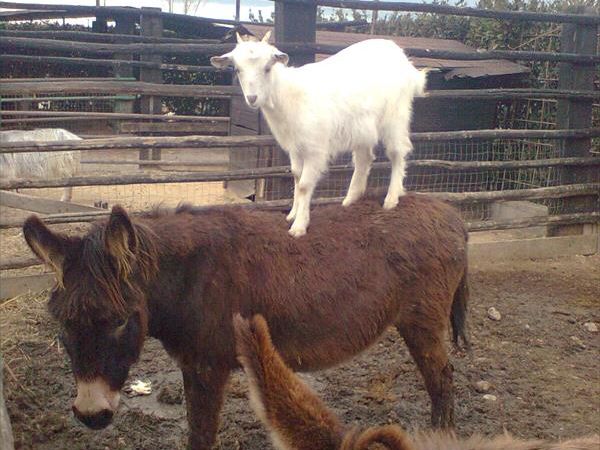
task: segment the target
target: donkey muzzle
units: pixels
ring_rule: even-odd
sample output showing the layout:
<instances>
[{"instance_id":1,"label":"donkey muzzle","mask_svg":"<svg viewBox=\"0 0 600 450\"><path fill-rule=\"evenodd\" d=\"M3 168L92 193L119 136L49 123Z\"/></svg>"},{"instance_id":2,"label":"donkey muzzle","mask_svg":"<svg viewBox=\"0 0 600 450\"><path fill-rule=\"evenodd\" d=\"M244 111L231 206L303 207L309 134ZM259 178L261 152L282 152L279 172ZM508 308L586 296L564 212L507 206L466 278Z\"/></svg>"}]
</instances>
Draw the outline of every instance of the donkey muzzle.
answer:
<instances>
[{"instance_id":1,"label":"donkey muzzle","mask_svg":"<svg viewBox=\"0 0 600 450\"><path fill-rule=\"evenodd\" d=\"M118 406L119 398L119 392L112 390L108 384L102 378L97 378L91 381L77 380L77 396L73 404L72 409L75 416L78 420L88 427L94 429L102 429L109 425Z\"/></svg>"},{"instance_id":2,"label":"donkey muzzle","mask_svg":"<svg viewBox=\"0 0 600 450\"><path fill-rule=\"evenodd\" d=\"M98 430L102 429L106 427L111 423L113 415L113 411L109 409L104 409L92 415L88 415L82 414L74 405L72 408L75 417L82 423L89 428L94 430Z\"/></svg>"}]
</instances>

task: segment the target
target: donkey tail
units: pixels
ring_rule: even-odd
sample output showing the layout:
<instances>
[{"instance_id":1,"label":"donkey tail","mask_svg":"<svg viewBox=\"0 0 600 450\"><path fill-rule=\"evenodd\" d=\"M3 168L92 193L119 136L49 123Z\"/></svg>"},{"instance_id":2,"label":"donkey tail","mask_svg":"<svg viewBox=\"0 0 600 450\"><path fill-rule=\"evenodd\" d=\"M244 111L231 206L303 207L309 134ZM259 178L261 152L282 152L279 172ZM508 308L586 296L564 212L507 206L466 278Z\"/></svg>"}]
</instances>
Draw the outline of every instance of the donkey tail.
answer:
<instances>
[{"instance_id":1,"label":"donkey tail","mask_svg":"<svg viewBox=\"0 0 600 450\"><path fill-rule=\"evenodd\" d=\"M285 363L273 344L267 323L262 316L256 315L250 320L244 319L237 313L233 319L238 359L248 377L251 405L275 441L287 444L290 448L315 450L339 448L343 433L343 427L339 420L322 401Z\"/></svg>"},{"instance_id":2,"label":"donkey tail","mask_svg":"<svg viewBox=\"0 0 600 450\"><path fill-rule=\"evenodd\" d=\"M375 427L348 434L342 443L341 450L368 450L374 444L379 444L389 450L413 450L414 447L412 442L403 429L395 425L385 425L387 426Z\"/></svg>"},{"instance_id":3,"label":"donkey tail","mask_svg":"<svg viewBox=\"0 0 600 450\"><path fill-rule=\"evenodd\" d=\"M466 331L467 323L467 311L469 296L468 275L466 267L458 287L455 291L451 311L452 336L454 345L459 349L460 345L459 340L462 340L464 347L468 350L470 350L470 343L467 337Z\"/></svg>"}]
</instances>

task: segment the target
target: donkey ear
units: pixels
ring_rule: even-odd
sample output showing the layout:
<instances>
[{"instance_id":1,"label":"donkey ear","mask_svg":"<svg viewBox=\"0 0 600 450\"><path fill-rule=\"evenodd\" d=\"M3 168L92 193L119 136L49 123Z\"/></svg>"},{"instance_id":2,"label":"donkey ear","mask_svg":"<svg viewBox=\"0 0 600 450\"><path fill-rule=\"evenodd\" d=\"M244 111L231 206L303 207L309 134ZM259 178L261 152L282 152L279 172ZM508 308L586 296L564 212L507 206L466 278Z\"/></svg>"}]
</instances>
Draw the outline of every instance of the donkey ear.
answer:
<instances>
[{"instance_id":1,"label":"donkey ear","mask_svg":"<svg viewBox=\"0 0 600 450\"><path fill-rule=\"evenodd\" d=\"M137 238L135 230L127 212L119 205L113 207L105 231L104 239L105 249L114 259L122 276L128 275L131 271L131 261L135 258L135 254L137 250Z\"/></svg>"},{"instance_id":2,"label":"donkey ear","mask_svg":"<svg viewBox=\"0 0 600 450\"><path fill-rule=\"evenodd\" d=\"M226 53L226 54L219 56L214 56L210 58L210 61L213 66L219 69L223 69L233 64L232 63L231 53Z\"/></svg>"},{"instance_id":3,"label":"donkey ear","mask_svg":"<svg viewBox=\"0 0 600 450\"><path fill-rule=\"evenodd\" d=\"M41 219L32 214L25 222L23 226L23 233L27 243L35 255L52 269L56 274L58 282L62 285L63 275L63 265L66 254L66 238L53 232L45 225Z\"/></svg>"}]
</instances>

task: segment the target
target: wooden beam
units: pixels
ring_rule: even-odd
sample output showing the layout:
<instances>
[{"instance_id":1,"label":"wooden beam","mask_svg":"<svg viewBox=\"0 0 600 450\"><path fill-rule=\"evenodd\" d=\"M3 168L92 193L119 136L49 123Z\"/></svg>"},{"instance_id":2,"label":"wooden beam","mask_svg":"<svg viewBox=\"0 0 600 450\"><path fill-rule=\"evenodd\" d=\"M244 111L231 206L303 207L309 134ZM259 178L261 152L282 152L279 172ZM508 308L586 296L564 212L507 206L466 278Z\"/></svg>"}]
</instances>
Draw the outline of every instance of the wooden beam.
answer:
<instances>
[{"instance_id":1,"label":"wooden beam","mask_svg":"<svg viewBox=\"0 0 600 450\"><path fill-rule=\"evenodd\" d=\"M228 122L216 122L212 123L204 122L199 123L195 122L163 123L133 122L121 122L119 126L121 133L129 133L133 134L142 133L152 133L155 135L160 133L165 134L192 133L201 133L212 134L216 133L222 135L228 134L229 126Z\"/></svg>"},{"instance_id":2,"label":"wooden beam","mask_svg":"<svg viewBox=\"0 0 600 450\"><path fill-rule=\"evenodd\" d=\"M170 115L164 115L129 113L111 113L78 111L25 111L3 110L0 113L1 116L10 116L14 117L29 116L41 118L47 120L51 118L61 119L62 118L79 118L92 120L103 119L111 120L122 119L132 119L138 121L150 120L154 121L181 122L219 123L228 124L230 120L229 117L217 116ZM2 119L3 123L7 123L5 121L11 119Z\"/></svg>"},{"instance_id":3,"label":"wooden beam","mask_svg":"<svg viewBox=\"0 0 600 450\"><path fill-rule=\"evenodd\" d=\"M595 25L600 24L600 17L597 13L585 14L547 13L524 11L504 11L466 7L459 7L442 4L430 4L413 2L369 1L347 0L276 0L276 4L280 3L330 7L335 8L343 8L361 10L377 10L434 13L440 14L498 19L528 21L537 21L559 23L573 23Z\"/></svg>"},{"instance_id":4,"label":"wooden beam","mask_svg":"<svg viewBox=\"0 0 600 450\"><path fill-rule=\"evenodd\" d=\"M44 264L36 257L28 256L24 257L0 258L0 270L6 270L19 269Z\"/></svg>"},{"instance_id":5,"label":"wooden beam","mask_svg":"<svg viewBox=\"0 0 600 450\"><path fill-rule=\"evenodd\" d=\"M490 220L475 222L468 222L467 226L470 232L477 231L502 230L533 227L538 226L574 224L584 224L597 223L600 218L600 212L594 212L590 213L582 213L566 214L534 217L504 221L496 221Z\"/></svg>"},{"instance_id":6,"label":"wooden beam","mask_svg":"<svg viewBox=\"0 0 600 450\"><path fill-rule=\"evenodd\" d=\"M109 59L80 58L72 57L63 57L40 55L28 55L2 54L0 57L0 62L4 62L8 63L16 61L31 63L47 63L75 65L90 67L94 66L155 68L163 70L176 71L197 72L195 73L214 72L220 70L212 66L203 66L180 64L169 64L148 62L131 60L126 60L117 58Z\"/></svg>"},{"instance_id":7,"label":"wooden beam","mask_svg":"<svg viewBox=\"0 0 600 450\"><path fill-rule=\"evenodd\" d=\"M74 203L66 202L40 197L32 196L20 193L11 192L0 190L0 205L23 210L45 214L66 213L75 213L95 211L102 211L98 208Z\"/></svg>"},{"instance_id":8,"label":"wooden beam","mask_svg":"<svg viewBox=\"0 0 600 450\"><path fill-rule=\"evenodd\" d=\"M0 148L0 153L14 153L77 150L84 151L110 149L168 148L216 148L262 146L271 146L276 144L275 137L268 135L258 136L194 136L172 137L118 137L99 139L87 139L76 141L35 142L5 143ZM600 137L600 128L596 128L561 130L479 130L411 133L411 141L416 142L438 142L442 141L492 139L518 139L523 138L554 139Z\"/></svg>"},{"instance_id":9,"label":"wooden beam","mask_svg":"<svg viewBox=\"0 0 600 450\"><path fill-rule=\"evenodd\" d=\"M27 37L68 40L113 43L131 43L135 42L146 43L200 43L204 44L211 43L219 43L220 41L216 39L189 39L162 37L144 36L119 33L98 33L79 31L62 30L42 31L18 30L0 30L0 36L21 37ZM133 19L135 16L125 16Z\"/></svg>"},{"instance_id":10,"label":"wooden beam","mask_svg":"<svg viewBox=\"0 0 600 450\"><path fill-rule=\"evenodd\" d=\"M0 278L0 300L4 300L28 293L35 293L52 287L55 283L56 278L54 274L50 273L46 273L42 274L25 275Z\"/></svg>"},{"instance_id":11,"label":"wooden beam","mask_svg":"<svg viewBox=\"0 0 600 450\"><path fill-rule=\"evenodd\" d=\"M578 236L549 237L526 239L504 240L489 242L470 242L468 249L469 265L486 264L492 264L502 261L525 259L536 259L551 258L560 256L583 255L591 255L597 253L598 235L580 235Z\"/></svg>"},{"instance_id":12,"label":"wooden beam","mask_svg":"<svg viewBox=\"0 0 600 450\"><path fill-rule=\"evenodd\" d=\"M23 82L13 83L9 81L0 81L0 89L4 96L15 95L22 96L26 95L49 94L58 93L63 94L89 92L100 94L117 94L163 96L208 97L228 97L232 95L241 95L241 89L231 86L203 85L169 85L149 82L121 81L112 81L96 82L92 81L56 82L39 81L35 82Z\"/></svg>"},{"instance_id":13,"label":"wooden beam","mask_svg":"<svg viewBox=\"0 0 600 450\"><path fill-rule=\"evenodd\" d=\"M203 55L215 55L225 53L233 49L235 44L161 44L145 43L123 44L85 43L47 39L8 37L0 37L0 48L23 48L81 53L85 54L112 55L116 53L128 53L144 55L184 54ZM569 53L500 50L460 52L407 47L403 49L406 54L413 57L458 60L479 60L502 59L521 61L542 61L567 62L583 64L600 64L600 56ZM285 42L279 41L276 46L281 50L291 54L335 54L347 46L321 44L301 42Z\"/></svg>"}]
</instances>

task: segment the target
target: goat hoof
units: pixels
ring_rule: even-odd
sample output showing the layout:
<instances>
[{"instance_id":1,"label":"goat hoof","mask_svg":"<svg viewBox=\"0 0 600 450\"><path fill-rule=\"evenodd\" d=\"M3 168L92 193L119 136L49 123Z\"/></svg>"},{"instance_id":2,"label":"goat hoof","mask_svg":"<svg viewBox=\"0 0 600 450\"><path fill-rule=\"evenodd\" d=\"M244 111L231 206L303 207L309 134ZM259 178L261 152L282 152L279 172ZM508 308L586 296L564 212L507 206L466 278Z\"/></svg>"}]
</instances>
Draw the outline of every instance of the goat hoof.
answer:
<instances>
[{"instance_id":1,"label":"goat hoof","mask_svg":"<svg viewBox=\"0 0 600 450\"><path fill-rule=\"evenodd\" d=\"M355 199L352 199L348 197L347 197L343 199L342 205L343 207L347 207L351 205L351 204L355 202Z\"/></svg>"},{"instance_id":2,"label":"goat hoof","mask_svg":"<svg viewBox=\"0 0 600 450\"><path fill-rule=\"evenodd\" d=\"M306 234L306 228L299 228L301 227L296 228L292 226L288 232L292 237L298 238Z\"/></svg>"},{"instance_id":3,"label":"goat hoof","mask_svg":"<svg viewBox=\"0 0 600 450\"><path fill-rule=\"evenodd\" d=\"M392 200L387 200L387 198L384 202L383 207L384 209L389 210L394 209L398 204L398 199Z\"/></svg>"},{"instance_id":4,"label":"goat hoof","mask_svg":"<svg viewBox=\"0 0 600 450\"><path fill-rule=\"evenodd\" d=\"M289 222L295 221L294 220L296 215L294 211L294 213L290 212L286 217L286 221Z\"/></svg>"}]
</instances>

